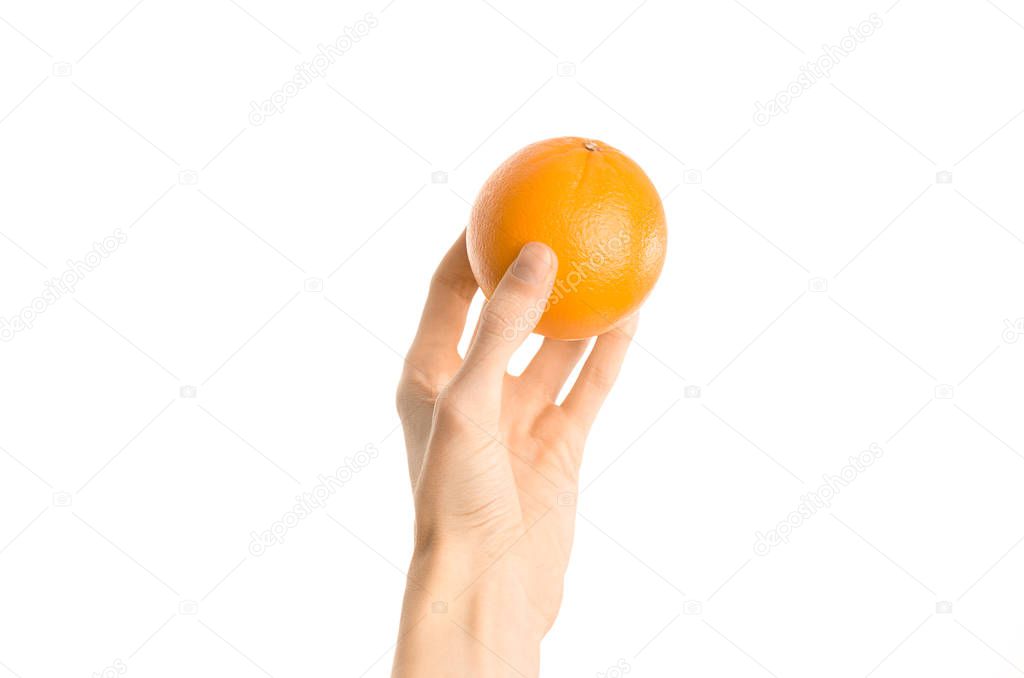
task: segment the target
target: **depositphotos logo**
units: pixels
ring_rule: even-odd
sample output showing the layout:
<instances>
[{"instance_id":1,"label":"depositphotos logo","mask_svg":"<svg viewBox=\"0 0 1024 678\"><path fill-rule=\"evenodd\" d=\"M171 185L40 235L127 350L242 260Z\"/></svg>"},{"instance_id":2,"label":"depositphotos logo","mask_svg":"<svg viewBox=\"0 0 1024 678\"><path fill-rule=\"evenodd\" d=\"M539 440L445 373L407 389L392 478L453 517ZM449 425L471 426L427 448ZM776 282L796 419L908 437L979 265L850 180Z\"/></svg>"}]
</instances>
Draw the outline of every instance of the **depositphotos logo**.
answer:
<instances>
[{"instance_id":1,"label":"depositphotos logo","mask_svg":"<svg viewBox=\"0 0 1024 678\"><path fill-rule=\"evenodd\" d=\"M325 507L329 499L356 475L380 455L376 445L368 444L351 457L347 457L334 473L328 476L322 475L318 476L319 483L309 491L296 496L296 502L291 509L262 532L250 532L251 539L248 550L254 556L258 557L264 554L268 548L276 544L283 543L289 530L297 526L302 520L311 515L318 509Z\"/></svg>"},{"instance_id":2,"label":"depositphotos logo","mask_svg":"<svg viewBox=\"0 0 1024 678\"><path fill-rule=\"evenodd\" d=\"M25 332L32 329L37 319L61 299L74 293L77 285L96 269L128 240L127 234L120 228L116 228L113 232L102 239L93 243L93 248L77 260L68 259L66 263L67 268L58 275L45 282L43 290L15 315L8 318L0 316L0 342L8 342L14 339L19 332Z\"/></svg>"},{"instance_id":3,"label":"depositphotos logo","mask_svg":"<svg viewBox=\"0 0 1024 678\"><path fill-rule=\"evenodd\" d=\"M801 66L799 74L773 97L764 102L755 102L754 122L759 126L764 126L770 123L773 118L787 113L795 99L799 98L821 80L830 78L832 69L837 66L883 26L883 19L876 13L872 13L868 17L849 29L848 34L840 39L837 44L824 44L819 56Z\"/></svg>"},{"instance_id":4,"label":"depositphotos logo","mask_svg":"<svg viewBox=\"0 0 1024 678\"><path fill-rule=\"evenodd\" d=\"M249 122L254 126L261 126L269 116L282 113L287 103L319 78L323 78L330 67L380 23L377 18L371 11L351 26L345 26L342 33L333 41L326 44L319 44L317 48L318 53L309 61L298 64L293 69L297 72L293 76L262 102L252 101Z\"/></svg>"},{"instance_id":5,"label":"depositphotos logo","mask_svg":"<svg viewBox=\"0 0 1024 678\"><path fill-rule=\"evenodd\" d=\"M778 522L774 528L763 533L759 531L754 534L756 538L753 548L755 555L767 556L772 549L789 542L794 531L816 515L823 509L828 509L836 496L858 478L865 471L884 455L884 449L874 442L868 448L855 455L849 457L848 463L835 474L826 474L822 475L823 483L815 491L806 493L800 497L801 501L784 519Z\"/></svg>"}]
</instances>

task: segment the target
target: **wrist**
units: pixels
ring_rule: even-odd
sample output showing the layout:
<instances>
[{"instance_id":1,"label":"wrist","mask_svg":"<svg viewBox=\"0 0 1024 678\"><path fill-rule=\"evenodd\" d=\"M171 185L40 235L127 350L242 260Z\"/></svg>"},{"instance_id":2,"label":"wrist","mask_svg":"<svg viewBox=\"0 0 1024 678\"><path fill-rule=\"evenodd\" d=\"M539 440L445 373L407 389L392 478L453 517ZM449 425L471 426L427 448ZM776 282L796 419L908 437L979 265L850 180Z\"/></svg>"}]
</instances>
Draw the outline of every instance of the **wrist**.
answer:
<instances>
[{"instance_id":1,"label":"wrist","mask_svg":"<svg viewBox=\"0 0 1024 678\"><path fill-rule=\"evenodd\" d=\"M507 632L525 640L529 639L538 644L543 635L543 627L534 619L530 600L517 569L516 557L510 553L493 560L481 558L470 550L446 548L415 552L410 567L405 598L426 613L428 606L432 614L445 614L471 631L491 636Z\"/></svg>"},{"instance_id":2,"label":"wrist","mask_svg":"<svg viewBox=\"0 0 1024 678\"><path fill-rule=\"evenodd\" d=\"M468 551L436 545L428 549L417 549L412 559L403 607L402 622L395 663L395 677L441 676L459 666L458 675L501 676L536 676L539 664L539 647L544 630L532 610L521 581L514 571L513 563L500 558L496 561L483 562Z\"/></svg>"}]
</instances>

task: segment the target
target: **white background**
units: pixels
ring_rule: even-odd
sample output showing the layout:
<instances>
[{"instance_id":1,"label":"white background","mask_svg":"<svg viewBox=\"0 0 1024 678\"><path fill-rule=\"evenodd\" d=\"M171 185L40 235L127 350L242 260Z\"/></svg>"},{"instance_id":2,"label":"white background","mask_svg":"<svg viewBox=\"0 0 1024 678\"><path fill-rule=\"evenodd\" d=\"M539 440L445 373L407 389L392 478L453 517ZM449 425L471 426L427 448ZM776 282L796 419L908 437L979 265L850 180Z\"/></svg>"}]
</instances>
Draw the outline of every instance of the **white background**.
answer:
<instances>
[{"instance_id":1,"label":"white background","mask_svg":"<svg viewBox=\"0 0 1024 678\"><path fill-rule=\"evenodd\" d=\"M615 675L616 664L639 676L1010 676L1024 673L1024 424L1021 419L1024 315L1024 164L1024 6L1017 0L797 2L511 2L127 0L112 3L0 1L0 318L16 316L97 242L121 228L128 240L0 348L0 672L23 678L94 675L117 661L137 676L388 676L410 544L412 515L393 393L431 271L466 222L470 202L492 168L526 142L567 134L598 138L627 152L646 169L664 197L671 241L664 275L644 310L638 339L587 448L577 537L562 613L543 649L546 676ZM767 556L753 552L756 531L770 530L848 459L875 443L884 454ZM381 454L259 558L248 551L251 531L266 530L325 475L371 443ZM249 123L250 103L272 96L305 61L369 13L377 24L318 79L260 125ZM874 12L883 25L766 126L754 123L753 111Z\"/></svg>"}]
</instances>

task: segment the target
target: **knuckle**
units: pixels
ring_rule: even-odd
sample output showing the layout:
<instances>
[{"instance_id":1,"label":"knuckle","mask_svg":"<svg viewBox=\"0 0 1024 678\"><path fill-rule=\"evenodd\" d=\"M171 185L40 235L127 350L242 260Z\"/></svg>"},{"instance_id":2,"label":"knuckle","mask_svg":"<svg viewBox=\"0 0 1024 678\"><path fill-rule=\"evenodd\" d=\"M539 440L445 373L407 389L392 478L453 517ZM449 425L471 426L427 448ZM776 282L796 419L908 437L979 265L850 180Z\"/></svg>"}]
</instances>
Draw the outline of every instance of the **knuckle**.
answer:
<instances>
[{"instance_id":1,"label":"knuckle","mask_svg":"<svg viewBox=\"0 0 1024 678\"><path fill-rule=\"evenodd\" d=\"M395 406L398 414L403 419L413 411L418 397L417 390L413 388L411 384L403 381L399 385L395 393Z\"/></svg>"},{"instance_id":2,"label":"knuckle","mask_svg":"<svg viewBox=\"0 0 1024 678\"><path fill-rule=\"evenodd\" d=\"M481 331L489 336L506 340L512 340L524 333L532 330L540 316L540 312L534 312L533 307L517 297L511 297L502 299L493 299L484 309L482 315Z\"/></svg>"},{"instance_id":3,"label":"knuckle","mask_svg":"<svg viewBox=\"0 0 1024 678\"><path fill-rule=\"evenodd\" d=\"M515 337L518 317L510 303L492 302L485 307L482 314L481 333L494 338L509 339Z\"/></svg>"},{"instance_id":4,"label":"knuckle","mask_svg":"<svg viewBox=\"0 0 1024 678\"><path fill-rule=\"evenodd\" d=\"M438 391L434 404L434 416L436 421L448 423L464 423L467 419L471 421L476 419L480 414L481 392L474 379L468 378L464 375L458 375Z\"/></svg>"},{"instance_id":5,"label":"knuckle","mask_svg":"<svg viewBox=\"0 0 1024 678\"><path fill-rule=\"evenodd\" d=\"M450 418L458 412L464 397L459 389L450 385L441 389L436 396L434 410L435 416L443 418Z\"/></svg>"},{"instance_id":6,"label":"knuckle","mask_svg":"<svg viewBox=\"0 0 1024 678\"><path fill-rule=\"evenodd\" d=\"M475 281L459 275L443 270L438 270L433 274L430 284L430 289L432 292L444 290L449 291L464 300L471 301L474 297L477 289Z\"/></svg>"},{"instance_id":7,"label":"knuckle","mask_svg":"<svg viewBox=\"0 0 1024 678\"><path fill-rule=\"evenodd\" d=\"M416 408L419 404L433 402L437 395L439 387L427 379L421 371L411 368L407 364L399 381L395 394L395 402L398 413L404 417Z\"/></svg>"},{"instance_id":8,"label":"knuckle","mask_svg":"<svg viewBox=\"0 0 1024 678\"><path fill-rule=\"evenodd\" d=\"M591 387L599 391L606 391L611 389L616 379L616 374L602 367L595 366L585 372L582 376L585 383Z\"/></svg>"}]
</instances>

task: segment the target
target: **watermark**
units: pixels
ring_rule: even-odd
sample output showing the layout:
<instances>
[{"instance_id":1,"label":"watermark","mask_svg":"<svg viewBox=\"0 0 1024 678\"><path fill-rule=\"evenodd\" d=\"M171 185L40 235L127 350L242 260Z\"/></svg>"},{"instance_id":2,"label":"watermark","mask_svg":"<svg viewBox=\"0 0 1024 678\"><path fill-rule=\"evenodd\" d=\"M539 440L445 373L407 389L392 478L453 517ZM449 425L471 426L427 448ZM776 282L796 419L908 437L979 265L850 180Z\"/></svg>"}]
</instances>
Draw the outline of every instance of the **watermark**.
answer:
<instances>
[{"instance_id":1,"label":"watermark","mask_svg":"<svg viewBox=\"0 0 1024 678\"><path fill-rule=\"evenodd\" d=\"M853 52L879 29L883 24L882 18L875 12L854 26L850 27L847 35L842 37L837 44L826 44L822 46L822 53L816 58L807 62L801 67L798 75L784 88L766 102L755 101L754 123L760 126L765 126L775 117L787 113L793 101L801 96L823 78L830 78L832 69Z\"/></svg>"},{"instance_id":2,"label":"watermark","mask_svg":"<svg viewBox=\"0 0 1024 678\"><path fill-rule=\"evenodd\" d=\"M121 676L127 672L127 666L124 661L118 658L110 665L98 672L94 672L91 674L92 678L114 678L117 676Z\"/></svg>"},{"instance_id":3,"label":"watermark","mask_svg":"<svg viewBox=\"0 0 1024 678\"><path fill-rule=\"evenodd\" d=\"M619 659L615 664L603 672L599 672L596 674L597 678L621 678L631 672L632 668L628 661L624 659Z\"/></svg>"},{"instance_id":4,"label":"watermark","mask_svg":"<svg viewBox=\"0 0 1024 678\"><path fill-rule=\"evenodd\" d=\"M11 318L0 316L0 341L7 342L13 340L18 333L32 329L38 317L67 295L73 294L78 284L101 265L105 259L127 242L128 236L121 228L116 228L113 233L94 243L92 249L76 260L67 260L67 268L60 274L45 282L43 291Z\"/></svg>"},{"instance_id":5,"label":"watermark","mask_svg":"<svg viewBox=\"0 0 1024 678\"><path fill-rule=\"evenodd\" d=\"M564 277L555 280L549 297L531 306L502 331L503 338L510 341L534 327L544 313L570 295L575 293L589 275L599 270L607 261L609 257L619 254L631 244L630 233L622 229L618 234L606 240L599 241L588 258L582 262L573 259L569 266L569 270Z\"/></svg>"},{"instance_id":6,"label":"watermark","mask_svg":"<svg viewBox=\"0 0 1024 678\"><path fill-rule=\"evenodd\" d=\"M1008 344L1016 343L1024 333L1024 317L1013 320L1004 319L1004 328L1001 335L1004 342Z\"/></svg>"},{"instance_id":7,"label":"watermark","mask_svg":"<svg viewBox=\"0 0 1024 678\"><path fill-rule=\"evenodd\" d=\"M873 443L866 449L848 459L849 463L841 468L837 474L826 474L822 476L824 482L815 491L802 495L800 504L772 529L764 533L755 532L756 540L753 546L754 553L760 556L765 556L775 547L788 543L793 532L823 509L829 508L835 497L861 474L883 456L884 451L879 445Z\"/></svg>"},{"instance_id":8,"label":"watermark","mask_svg":"<svg viewBox=\"0 0 1024 678\"><path fill-rule=\"evenodd\" d=\"M341 465L329 476L318 475L318 484L309 491L296 496L296 502L292 508L275 521L265 530L259 533L255 531L250 533L251 540L248 549L251 555L258 557L264 554L269 547L283 543L289 530L298 525L302 520L311 515L318 509L325 507L329 499L356 475L379 456L379 450L372 443L365 446L351 457L346 457Z\"/></svg>"},{"instance_id":9,"label":"watermark","mask_svg":"<svg viewBox=\"0 0 1024 678\"><path fill-rule=\"evenodd\" d=\"M334 64L357 43L367 36L379 23L378 18L370 11L351 26L345 26L340 35L326 44L320 43L317 47L317 54L308 61L298 64L293 68L297 73L263 101L252 101L248 121L254 126L261 126L268 117L282 113L287 103L318 79L324 77L329 68Z\"/></svg>"}]
</instances>

